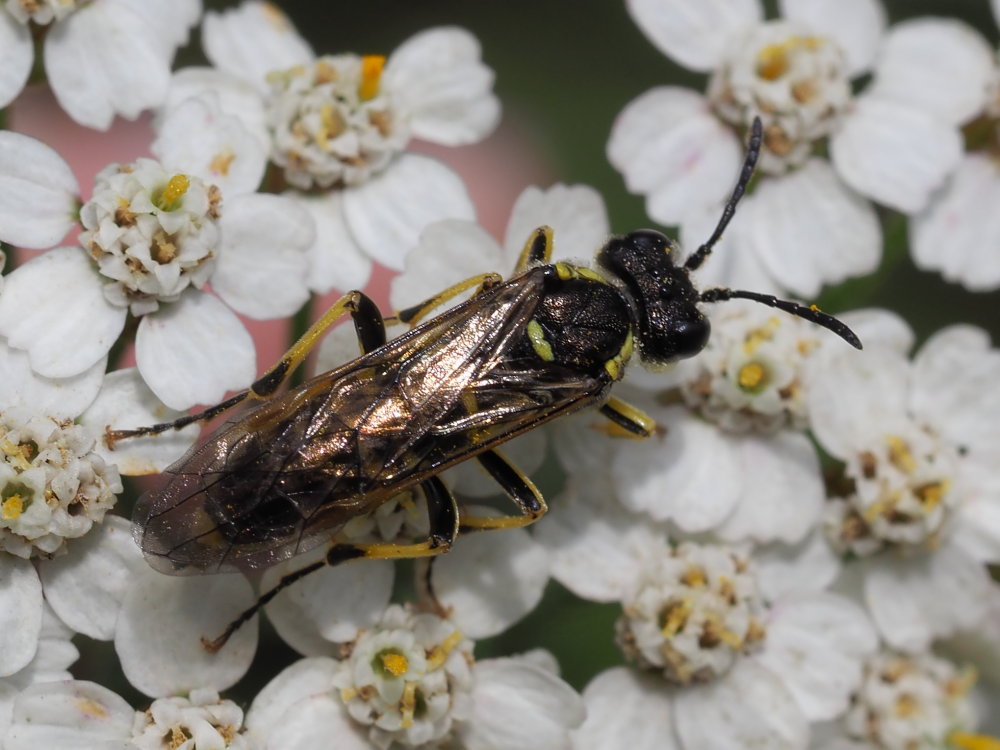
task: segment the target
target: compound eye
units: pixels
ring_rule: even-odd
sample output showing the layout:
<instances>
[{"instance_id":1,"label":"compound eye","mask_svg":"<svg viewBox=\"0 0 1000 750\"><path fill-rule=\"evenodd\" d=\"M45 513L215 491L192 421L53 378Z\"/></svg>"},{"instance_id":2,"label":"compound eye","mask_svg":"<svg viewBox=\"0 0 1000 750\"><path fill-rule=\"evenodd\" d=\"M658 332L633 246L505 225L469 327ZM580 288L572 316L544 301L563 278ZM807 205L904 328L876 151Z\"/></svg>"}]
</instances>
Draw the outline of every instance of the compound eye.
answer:
<instances>
[{"instance_id":1,"label":"compound eye","mask_svg":"<svg viewBox=\"0 0 1000 750\"><path fill-rule=\"evenodd\" d=\"M702 317L698 319L682 321L678 323L674 331L676 339L675 347L676 351L675 359L682 359L691 357L700 352L706 345L709 339L711 326L706 318Z\"/></svg>"},{"instance_id":2,"label":"compound eye","mask_svg":"<svg viewBox=\"0 0 1000 750\"><path fill-rule=\"evenodd\" d=\"M667 237L663 234L655 230L646 229L630 232L625 239L631 246L641 251L648 251L665 252L670 243Z\"/></svg>"},{"instance_id":3,"label":"compound eye","mask_svg":"<svg viewBox=\"0 0 1000 750\"><path fill-rule=\"evenodd\" d=\"M711 327L708 319L699 314L698 317L670 320L669 324L642 332L640 343L640 356L643 361L651 365L664 365L694 356L704 348L709 339Z\"/></svg>"}]
</instances>

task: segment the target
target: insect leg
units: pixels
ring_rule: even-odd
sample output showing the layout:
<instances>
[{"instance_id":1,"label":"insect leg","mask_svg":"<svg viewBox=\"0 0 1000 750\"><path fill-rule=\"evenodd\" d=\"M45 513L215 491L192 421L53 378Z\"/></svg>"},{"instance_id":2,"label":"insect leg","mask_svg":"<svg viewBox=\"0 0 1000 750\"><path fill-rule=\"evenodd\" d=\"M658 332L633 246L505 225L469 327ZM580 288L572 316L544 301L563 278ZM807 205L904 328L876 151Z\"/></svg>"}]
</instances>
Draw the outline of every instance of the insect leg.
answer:
<instances>
[{"instance_id":1,"label":"insect leg","mask_svg":"<svg viewBox=\"0 0 1000 750\"><path fill-rule=\"evenodd\" d=\"M342 297L298 340L279 362L254 382L248 390L237 393L224 401L201 412L185 416L173 421L129 430L106 430L106 443L113 450L115 442L122 439L153 435L174 429L179 429L191 423L210 420L250 397L265 398L274 393L284 380L301 362L330 326L345 314L352 316L358 337L364 351L369 351L385 343L385 331L380 312L374 302L361 292L352 291Z\"/></svg>"},{"instance_id":2,"label":"insect leg","mask_svg":"<svg viewBox=\"0 0 1000 750\"><path fill-rule=\"evenodd\" d=\"M492 529L513 528L529 525L546 513L547 506L540 492L531 481L503 456L495 450L488 450L475 457L479 462L517 506L522 514L518 516L486 517L462 515L460 519L460 532Z\"/></svg>"},{"instance_id":3,"label":"insect leg","mask_svg":"<svg viewBox=\"0 0 1000 750\"><path fill-rule=\"evenodd\" d=\"M542 226L534 230L526 242L515 267L515 273L521 273L535 265L548 263L551 259L553 248L553 229L548 226Z\"/></svg>"},{"instance_id":4,"label":"insect leg","mask_svg":"<svg viewBox=\"0 0 1000 750\"><path fill-rule=\"evenodd\" d=\"M424 318L433 310L451 299L473 287L478 286L477 295L495 287L502 282L502 276L494 272L487 272L466 279L429 298L418 304L399 311L393 316L386 318L386 322L392 323L397 321L404 324L414 325Z\"/></svg>"},{"instance_id":5,"label":"insect leg","mask_svg":"<svg viewBox=\"0 0 1000 750\"><path fill-rule=\"evenodd\" d=\"M439 477L433 476L421 483L421 488L425 494L430 525L430 534L428 540L413 544L396 544L382 543L366 544L338 543L331 546L324 559L310 564L283 576L274 587L263 593L254 604L231 622L220 636L212 640L202 639L202 643L206 650L214 653L221 649L232 635L282 590L309 574L328 565L334 565L354 559L391 559L424 557L440 554L450 549L458 533L458 522L459 514L456 500Z\"/></svg>"},{"instance_id":6,"label":"insect leg","mask_svg":"<svg viewBox=\"0 0 1000 750\"><path fill-rule=\"evenodd\" d=\"M600 413L631 437L645 438L651 436L656 430L656 422L642 411L628 403L613 396L599 408Z\"/></svg>"}]
</instances>

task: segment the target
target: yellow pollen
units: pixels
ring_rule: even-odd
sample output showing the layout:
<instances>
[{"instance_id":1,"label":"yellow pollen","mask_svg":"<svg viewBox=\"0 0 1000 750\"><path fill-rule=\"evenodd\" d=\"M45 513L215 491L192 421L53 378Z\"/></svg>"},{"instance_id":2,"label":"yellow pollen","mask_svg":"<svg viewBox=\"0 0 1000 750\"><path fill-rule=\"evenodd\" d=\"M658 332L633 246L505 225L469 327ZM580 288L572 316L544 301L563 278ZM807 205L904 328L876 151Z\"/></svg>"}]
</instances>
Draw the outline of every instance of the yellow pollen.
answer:
<instances>
[{"instance_id":1,"label":"yellow pollen","mask_svg":"<svg viewBox=\"0 0 1000 750\"><path fill-rule=\"evenodd\" d=\"M790 54L802 50L814 50L819 46L822 40L816 37L793 36L783 42L767 45L758 52L757 73L762 79L770 81L776 80L785 74L790 66Z\"/></svg>"},{"instance_id":2,"label":"yellow pollen","mask_svg":"<svg viewBox=\"0 0 1000 750\"><path fill-rule=\"evenodd\" d=\"M391 652L387 652L380 656L382 664L386 671L394 677L399 677L405 674L408 670L409 666L407 658L401 654Z\"/></svg>"},{"instance_id":3,"label":"yellow pollen","mask_svg":"<svg viewBox=\"0 0 1000 750\"><path fill-rule=\"evenodd\" d=\"M90 699L82 698L76 699L76 706L79 711L88 716L98 718L104 718L108 716L108 712L104 706Z\"/></svg>"},{"instance_id":4,"label":"yellow pollen","mask_svg":"<svg viewBox=\"0 0 1000 750\"><path fill-rule=\"evenodd\" d=\"M961 750L1000 750L1000 739L986 735L954 731L949 734L947 738L948 746Z\"/></svg>"},{"instance_id":5,"label":"yellow pollen","mask_svg":"<svg viewBox=\"0 0 1000 750\"><path fill-rule=\"evenodd\" d=\"M432 671L439 668L443 665L451 651L462 641L463 637L461 631L455 630L439 644L434 647L426 654L427 662L427 670Z\"/></svg>"},{"instance_id":6,"label":"yellow pollen","mask_svg":"<svg viewBox=\"0 0 1000 750\"><path fill-rule=\"evenodd\" d=\"M916 468L916 462L907 444L903 438L893 435L885 437L889 448L889 460L895 467L906 473L912 473Z\"/></svg>"},{"instance_id":7,"label":"yellow pollen","mask_svg":"<svg viewBox=\"0 0 1000 750\"><path fill-rule=\"evenodd\" d=\"M752 362L743 366L740 370L738 378L738 382L741 388L749 390L756 389L763 383L765 376L765 370L763 366L756 362Z\"/></svg>"},{"instance_id":8,"label":"yellow pollen","mask_svg":"<svg viewBox=\"0 0 1000 750\"><path fill-rule=\"evenodd\" d=\"M661 634L668 639L672 639L685 625L693 609L693 605L690 598L684 598L683 600L671 603L668 607L665 614L663 627L661 629Z\"/></svg>"},{"instance_id":9,"label":"yellow pollen","mask_svg":"<svg viewBox=\"0 0 1000 750\"><path fill-rule=\"evenodd\" d=\"M236 157L235 153L231 149L227 148L221 152L213 156L209 163L209 167L212 173L221 176L227 176L231 166Z\"/></svg>"},{"instance_id":10,"label":"yellow pollen","mask_svg":"<svg viewBox=\"0 0 1000 750\"><path fill-rule=\"evenodd\" d=\"M362 57L361 64L362 69L358 92L360 99L367 100L374 98L379 92L380 81L382 72L386 61L386 57L381 55L366 55Z\"/></svg>"},{"instance_id":11,"label":"yellow pollen","mask_svg":"<svg viewBox=\"0 0 1000 750\"><path fill-rule=\"evenodd\" d=\"M173 205L186 193L190 186L190 178L183 174L175 174L168 182L162 193L158 202L159 207L164 210L172 210L177 206Z\"/></svg>"},{"instance_id":12,"label":"yellow pollen","mask_svg":"<svg viewBox=\"0 0 1000 750\"><path fill-rule=\"evenodd\" d=\"M693 588L701 588L705 586L706 582L706 578L704 570L700 567L696 565L692 565L686 569L680 579L682 583Z\"/></svg>"},{"instance_id":13,"label":"yellow pollen","mask_svg":"<svg viewBox=\"0 0 1000 750\"><path fill-rule=\"evenodd\" d=\"M914 488L914 493L921 502L924 512L932 512L941 502L945 493L947 486L947 482L934 482Z\"/></svg>"},{"instance_id":14,"label":"yellow pollen","mask_svg":"<svg viewBox=\"0 0 1000 750\"><path fill-rule=\"evenodd\" d=\"M24 471L30 468L31 465L28 459L29 451L28 446L14 443L4 438L0 443L0 448L6 455L9 461L20 471Z\"/></svg>"},{"instance_id":15,"label":"yellow pollen","mask_svg":"<svg viewBox=\"0 0 1000 750\"><path fill-rule=\"evenodd\" d=\"M4 520L13 520L19 518L23 512L24 508L24 504L23 497L18 494L14 494L2 502L2 516Z\"/></svg>"},{"instance_id":16,"label":"yellow pollen","mask_svg":"<svg viewBox=\"0 0 1000 750\"><path fill-rule=\"evenodd\" d=\"M339 691L342 702L347 703L354 699L354 698L358 696L358 692L356 688L352 686L352 687L343 688Z\"/></svg>"}]
</instances>

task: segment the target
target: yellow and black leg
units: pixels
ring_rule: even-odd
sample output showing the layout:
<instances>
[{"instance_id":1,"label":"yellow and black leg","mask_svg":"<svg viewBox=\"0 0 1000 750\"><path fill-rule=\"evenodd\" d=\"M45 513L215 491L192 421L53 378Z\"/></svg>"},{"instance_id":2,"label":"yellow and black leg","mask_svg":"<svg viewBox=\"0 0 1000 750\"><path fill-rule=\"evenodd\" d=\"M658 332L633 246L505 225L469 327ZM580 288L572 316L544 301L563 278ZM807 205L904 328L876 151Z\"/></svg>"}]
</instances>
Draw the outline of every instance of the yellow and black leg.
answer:
<instances>
[{"instance_id":1,"label":"yellow and black leg","mask_svg":"<svg viewBox=\"0 0 1000 750\"><path fill-rule=\"evenodd\" d=\"M494 272L488 272L468 278L417 304L399 311L393 316L385 319L387 323L397 322L413 326L428 316L433 310L466 291L474 287L478 287L473 296L480 294L499 285L502 281L502 276Z\"/></svg>"},{"instance_id":2,"label":"yellow and black leg","mask_svg":"<svg viewBox=\"0 0 1000 750\"><path fill-rule=\"evenodd\" d=\"M201 412L185 416L173 421L129 430L106 430L106 440L109 447L113 449L115 442L123 439L153 435L174 429L179 429L192 423L210 420L249 398L266 398L273 394L290 374L297 368L330 327L346 314L351 314L362 351L368 352L386 342L385 328L381 314L374 302L360 291L353 291L346 294L330 307L322 317L313 324L275 365L253 383L249 389L236 394L222 402Z\"/></svg>"},{"instance_id":3,"label":"yellow and black leg","mask_svg":"<svg viewBox=\"0 0 1000 750\"><path fill-rule=\"evenodd\" d=\"M613 396L599 408L600 413L612 422L613 428L608 432L618 436L644 438L651 436L657 429L655 421L642 411L635 407Z\"/></svg>"},{"instance_id":4,"label":"yellow and black leg","mask_svg":"<svg viewBox=\"0 0 1000 750\"><path fill-rule=\"evenodd\" d=\"M547 264L551 259L553 248L553 229L548 226L541 226L532 232L520 254L515 269L516 274L522 273L534 265Z\"/></svg>"},{"instance_id":5,"label":"yellow and black leg","mask_svg":"<svg viewBox=\"0 0 1000 750\"><path fill-rule=\"evenodd\" d=\"M228 625L220 636L212 640L202 639L203 646L212 653L221 649L233 634L281 591L306 576L328 565L333 566L352 560L363 559L404 559L430 557L447 552L453 544L459 529L459 513L456 499L438 476L432 476L420 484L426 498L431 533L426 541L410 544L376 543L336 543L330 547L324 559L310 564L284 575L274 587L263 593L251 607L244 611Z\"/></svg>"},{"instance_id":6,"label":"yellow and black leg","mask_svg":"<svg viewBox=\"0 0 1000 750\"><path fill-rule=\"evenodd\" d=\"M463 533L473 531L522 527L531 524L547 512L547 505L537 487L515 466L495 450L488 450L475 457L483 467L500 486L508 497L513 501L520 511L520 515L495 517L462 514L460 518L459 531Z\"/></svg>"}]
</instances>

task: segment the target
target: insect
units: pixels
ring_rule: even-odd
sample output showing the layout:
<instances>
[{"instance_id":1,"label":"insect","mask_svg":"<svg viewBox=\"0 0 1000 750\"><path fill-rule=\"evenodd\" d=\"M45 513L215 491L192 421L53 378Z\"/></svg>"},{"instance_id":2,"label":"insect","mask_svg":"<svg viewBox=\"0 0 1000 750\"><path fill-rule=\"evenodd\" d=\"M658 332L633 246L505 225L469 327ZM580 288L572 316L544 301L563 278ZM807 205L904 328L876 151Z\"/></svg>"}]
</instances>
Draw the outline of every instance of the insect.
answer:
<instances>
[{"instance_id":1,"label":"insect","mask_svg":"<svg viewBox=\"0 0 1000 750\"><path fill-rule=\"evenodd\" d=\"M135 510L135 536L150 564L167 573L242 571L264 568L323 543L331 544L324 559L288 574L205 647L215 651L280 589L318 568L356 558L430 557L446 551L462 531L526 526L544 514L547 505L536 487L496 450L499 444L549 421L593 404L617 426L637 436L649 435L655 426L648 417L609 394L635 349L644 363L662 364L693 356L706 345L711 327L698 305L742 297L818 323L860 349L858 338L845 324L815 308L752 292L720 288L697 291L688 277L708 256L729 222L753 172L761 145L760 119L754 123L740 178L711 237L680 265L676 245L660 232L642 230L609 240L596 256L598 270L551 260L552 231L544 226L533 232L519 258L516 274L506 282L494 273L473 277L395 316L412 329L387 342L383 318L372 300L357 291L346 294L251 388L200 414L147 428L108 432L109 443L128 437L153 434L216 416L243 401L256 402L246 415L225 425L167 470L165 486L142 497ZM417 486L427 498L430 538L411 544L331 542L346 522ZM438 474L466 459L478 461L516 505L519 514L500 518L472 516L461 510ZM363 355L278 396L275 392L329 327L346 313L352 317ZM422 323L437 306L471 288L472 298Z\"/></svg>"}]
</instances>

